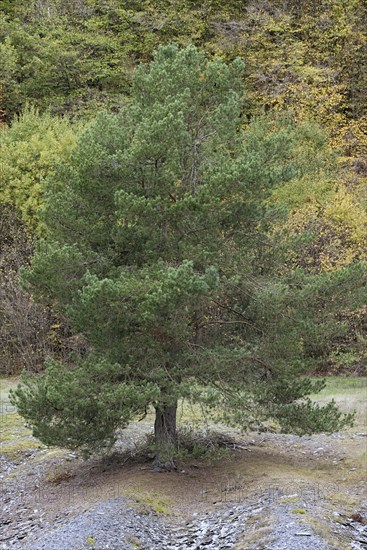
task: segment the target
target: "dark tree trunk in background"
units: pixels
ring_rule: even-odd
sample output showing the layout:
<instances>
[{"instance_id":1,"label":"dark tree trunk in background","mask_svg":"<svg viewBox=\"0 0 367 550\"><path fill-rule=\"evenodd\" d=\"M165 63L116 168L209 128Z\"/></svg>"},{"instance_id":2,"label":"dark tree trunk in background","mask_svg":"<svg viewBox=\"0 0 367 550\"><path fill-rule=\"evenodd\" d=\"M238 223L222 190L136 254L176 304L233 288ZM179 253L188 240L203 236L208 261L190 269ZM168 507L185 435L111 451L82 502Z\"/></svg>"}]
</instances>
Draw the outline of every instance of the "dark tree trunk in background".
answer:
<instances>
[{"instance_id":1,"label":"dark tree trunk in background","mask_svg":"<svg viewBox=\"0 0 367 550\"><path fill-rule=\"evenodd\" d=\"M156 407L156 414L154 428L155 441L157 448L157 453L154 462L154 468L158 471L171 471L176 469L174 458L175 451L177 450L177 432L176 427L177 405L177 401L172 404L160 407Z\"/></svg>"}]
</instances>

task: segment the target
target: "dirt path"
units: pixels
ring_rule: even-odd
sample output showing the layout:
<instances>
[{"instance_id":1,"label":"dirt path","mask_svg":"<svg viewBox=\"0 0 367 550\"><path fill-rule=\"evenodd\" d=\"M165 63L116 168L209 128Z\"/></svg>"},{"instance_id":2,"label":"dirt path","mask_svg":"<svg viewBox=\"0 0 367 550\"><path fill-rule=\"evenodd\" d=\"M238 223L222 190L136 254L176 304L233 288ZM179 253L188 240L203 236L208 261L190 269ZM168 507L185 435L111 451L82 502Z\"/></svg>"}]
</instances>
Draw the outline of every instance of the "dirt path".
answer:
<instances>
[{"instance_id":1,"label":"dirt path","mask_svg":"<svg viewBox=\"0 0 367 550\"><path fill-rule=\"evenodd\" d=\"M43 448L22 425L20 419L9 408L3 383L2 435L0 457L3 505L1 519L0 549L58 550L107 549L183 549L188 548L279 549L327 548L360 550L367 547L367 531L363 521L367 516L366 469L367 437L359 423L354 430L328 436L323 434L300 438L295 436L271 433L238 435L238 444L231 456L210 464L192 460L181 465L177 472L166 474L151 472L149 463L127 460L127 454L118 454L107 461L94 459L84 462L71 452ZM135 424L125 433L121 448L133 448L135 440L151 429L151 418L145 424Z\"/></svg>"}]
</instances>

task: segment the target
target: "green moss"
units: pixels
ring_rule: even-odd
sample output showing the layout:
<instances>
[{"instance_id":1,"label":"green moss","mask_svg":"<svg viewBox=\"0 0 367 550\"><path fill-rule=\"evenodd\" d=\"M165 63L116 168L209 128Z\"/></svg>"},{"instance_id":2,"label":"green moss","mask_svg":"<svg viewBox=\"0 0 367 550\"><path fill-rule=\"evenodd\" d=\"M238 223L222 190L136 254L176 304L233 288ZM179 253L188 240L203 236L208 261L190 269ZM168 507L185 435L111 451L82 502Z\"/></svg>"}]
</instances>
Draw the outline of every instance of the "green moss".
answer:
<instances>
[{"instance_id":1,"label":"green moss","mask_svg":"<svg viewBox=\"0 0 367 550\"><path fill-rule=\"evenodd\" d=\"M306 510L298 508L299 509L296 509L292 510L292 513L295 514L306 514L307 512Z\"/></svg>"},{"instance_id":2,"label":"green moss","mask_svg":"<svg viewBox=\"0 0 367 550\"><path fill-rule=\"evenodd\" d=\"M147 496L143 498L140 499L140 502L146 505L150 508L155 512L159 514L168 515L170 515L170 512L168 508L168 504L166 500L160 498L153 494L152 496Z\"/></svg>"},{"instance_id":3,"label":"green moss","mask_svg":"<svg viewBox=\"0 0 367 550\"><path fill-rule=\"evenodd\" d=\"M148 513L152 511L157 512L155 513L164 515L168 516L171 515L170 504L169 499L163 499L158 493L152 492L154 493L142 493L138 495L134 493L130 495L134 502L135 507L139 510L140 513Z\"/></svg>"},{"instance_id":4,"label":"green moss","mask_svg":"<svg viewBox=\"0 0 367 550\"><path fill-rule=\"evenodd\" d=\"M133 546L134 550L141 550L142 547L141 546L139 541L136 537L132 536L128 536L126 539L128 543L129 543Z\"/></svg>"},{"instance_id":5,"label":"green moss","mask_svg":"<svg viewBox=\"0 0 367 550\"><path fill-rule=\"evenodd\" d=\"M297 496L294 496L290 497L284 497L280 498L278 502L281 503L288 503L295 502L299 500L299 497Z\"/></svg>"}]
</instances>

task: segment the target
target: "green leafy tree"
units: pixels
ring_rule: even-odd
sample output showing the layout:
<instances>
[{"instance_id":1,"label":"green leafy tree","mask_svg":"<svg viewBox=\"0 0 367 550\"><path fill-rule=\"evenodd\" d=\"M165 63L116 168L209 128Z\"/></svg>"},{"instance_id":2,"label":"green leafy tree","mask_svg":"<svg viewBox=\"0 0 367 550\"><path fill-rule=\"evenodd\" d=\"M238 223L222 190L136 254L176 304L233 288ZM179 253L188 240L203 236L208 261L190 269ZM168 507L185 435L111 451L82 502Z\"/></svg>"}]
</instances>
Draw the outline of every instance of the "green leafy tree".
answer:
<instances>
[{"instance_id":1,"label":"green leafy tree","mask_svg":"<svg viewBox=\"0 0 367 550\"><path fill-rule=\"evenodd\" d=\"M16 70L18 58L16 50L7 38L3 43L0 43L0 54L2 61L0 72L0 89L1 93L0 98L1 119L6 120L9 112L13 112L19 106L17 85L16 78Z\"/></svg>"},{"instance_id":2,"label":"green leafy tree","mask_svg":"<svg viewBox=\"0 0 367 550\"><path fill-rule=\"evenodd\" d=\"M37 299L52 303L87 340L93 350L71 368L51 359L44 377L27 376L11 397L42 441L94 453L115 442L119 429L151 405L155 408L156 465L170 470L177 440L176 423L177 400L183 397L193 397L214 410L221 404L226 415L245 426L275 416L283 426L301 433L336 429L351 421L351 416L342 416L333 403L321 409L304 397L323 386L298 378L302 370L302 340L308 332L291 331L297 342L290 346L289 329L293 321L275 326L304 283L284 279L283 283L274 280L274 257L267 258L265 201L272 188L297 176L302 168L295 148L297 133L291 125L257 121L243 131L241 125L243 63L237 60L228 66L219 59L209 60L192 46L182 50L173 45L159 48L151 65L140 65L134 74L131 103L117 116L100 114L79 140L70 160L60 165L47 188L45 218L48 240L40 242L31 267L23 276ZM326 337L337 334L330 318ZM310 292L298 300L300 304L308 301ZM267 344L266 333L272 334L272 345Z\"/></svg>"},{"instance_id":3,"label":"green leafy tree","mask_svg":"<svg viewBox=\"0 0 367 550\"><path fill-rule=\"evenodd\" d=\"M75 131L67 120L52 116L48 113L40 114L34 107L26 107L21 115L15 118L10 127L4 126L0 129L0 152L2 160L0 167L0 204L12 205L20 214L23 220L32 231L41 234L43 229L40 219L40 211L43 205L43 197L45 182L52 172L55 165L63 159L67 158L75 142L76 135Z\"/></svg>"},{"instance_id":4,"label":"green leafy tree","mask_svg":"<svg viewBox=\"0 0 367 550\"><path fill-rule=\"evenodd\" d=\"M75 130L66 119L54 118L48 113L39 114L37 110L28 106L22 114L14 119L10 127L4 125L0 129L0 217L0 339L2 343L0 355L0 372L11 374L19 373L22 368L35 372L43 368L45 354L52 353L60 357L67 344L67 330L60 320L47 306L36 304L21 286L19 280L19 268L28 264L33 251L35 234L41 235L44 230L44 225L40 220L45 182L57 163L62 159L66 159L75 141Z\"/></svg>"}]
</instances>

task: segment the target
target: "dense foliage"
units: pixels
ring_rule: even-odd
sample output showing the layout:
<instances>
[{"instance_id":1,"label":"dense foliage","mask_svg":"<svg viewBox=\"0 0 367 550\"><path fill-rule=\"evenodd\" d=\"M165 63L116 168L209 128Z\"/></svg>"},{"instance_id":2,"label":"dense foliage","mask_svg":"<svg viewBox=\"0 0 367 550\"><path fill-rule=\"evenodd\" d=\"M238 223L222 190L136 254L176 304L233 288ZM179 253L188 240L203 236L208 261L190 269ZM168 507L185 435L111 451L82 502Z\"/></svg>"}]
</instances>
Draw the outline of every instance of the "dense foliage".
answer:
<instances>
[{"instance_id":1,"label":"dense foliage","mask_svg":"<svg viewBox=\"0 0 367 550\"><path fill-rule=\"evenodd\" d=\"M292 403L303 390L287 381L289 406L276 395L288 395L283 383L262 386L262 378L309 372L366 372L366 303L364 293L367 240L367 70L367 9L365 0L205 0L127 0L3 0L0 9L0 218L1 227L0 274L1 372L41 371L46 354L74 369L73 373L53 363L43 380L45 404L49 399L49 381L53 376L62 385L83 392L80 381L88 372L97 397L101 371L106 372L106 395L117 375L118 353L111 344L106 358L104 343L117 340L114 325L102 306L96 342L88 324L87 302L97 297L103 277L113 282L110 299L128 291L128 285L116 288L118 276L132 264L142 270L155 263L155 272L149 272L148 294L157 292L168 268L183 269L179 276L198 283L197 293L176 323L150 333L154 362L167 348L170 336L192 343L192 317L203 315L200 332L206 346L193 346L182 357L185 375L197 377L197 385L174 382L171 394L177 397L187 392L208 404L221 403L232 419L241 410L240 423L277 416L286 429L307 431L306 418L316 427L314 409L300 408L298 413ZM220 90L202 77L193 82L185 72L169 90L165 73L150 94L143 90L155 80L140 64L151 61L156 47L174 42L183 48L192 43L222 70L214 77L227 83ZM130 388L131 394L109 394L112 405L124 398L126 415L111 412L115 405L99 410L100 434L111 434L149 401L158 403L161 387L154 375L148 390ZM36 256L51 283L43 293L33 267L29 292L20 287L18 273L20 265L27 265L38 237L48 237ZM252 409L247 394L222 394L227 382L233 391L235 369L247 377L248 391L258 393ZM208 102L223 101L225 89L232 98L225 106L233 121L221 114L216 122L206 113L200 89ZM212 187L188 197L179 195L185 182L205 177ZM164 186L169 198L161 203L162 194L145 197L127 184L138 181L148 188ZM51 442L56 434L49 427L55 419L51 408L48 416L39 419L39 434ZM221 284L200 294L207 282L205 269L215 267ZM87 393L79 396L81 409L92 418L95 412ZM79 445L76 424L74 435L63 431L64 443ZM92 428L86 420L84 437L85 449L90 445ZM200 388L219 379L220 393L214 387L204 395ZM131 277L129 291L135 292L142 280ZM32 381L29 395L41 395L40 386ZM95 288L85 294L83 308L77 290ZM150 355L142 345L142 371ZM139 324L150 321L135 311ZM99 358L86 357L92 348ZM82 279L88 266L91 279ZM183 84L192 94L185 98ZM330 412L324 417L332 428ZM185 111L197 113L190 120ZM237 360L228 347L239 352ZM35 304L37 294L44 305Z\"/></svg>"},{"instance_id":2,"label":"dense foliage","mask_svg":"<svg viewBox=\"0 0 367 550\"><path fill-rule=\"evenodd\" d=\"M185 49L169 46L160 48L150 66L142 65L134 72L131 103L117 115L101 114L79 139L69 161L61 164L47 187L45 220L48 239L40 242L25 279L38 300L49 302L69 319L74 329L84 334L93 351L70 369L52 360L44 378L28 377L12 396L22 415L34 426L35 434L46 443L61 444L90 452L115 441L117 430L152 404L156 410L155 437L160 450L174 447L176 436L175 413L178 399L187 395L210 406L222 404L226 419L232 418L243 426L274 417L284 429L305 433L331 431L351 421L351 416L343 417L332 403L321 409L305 397L320 386L298 377L327 352L327 346L347 329L336 317L343 307L347 312L365 301L364 266L356 264L353 268L312 276L299 270L276 276L280 265L276 242L269 237L266 203L273 190L302 177L307 167L297 148L303 139L310 149L321 146L305 127L294 125L291 120L258 120L242 130L241 121L243 64L238 59L228 66L218 58L209 61L192 46Z\"/></svg>"},{"instance_id":3,"label":"dense foliage","mask_svg":"<svg viewBox=\"0 0 367 550\"><path fill-rule=\"evenodd\" d=\"M0 152L1 156L0 177L0 204L11 205L19 212L22 219L31 230L38 235L42 234L43 229L40 220L40 213L43 203L43 194L45 179L51 175L56 164L69 155L75 141L75 133L66 119L53 118L49 113L39 114L33 107L26 107L21 116L15 118L9 129L4 128L0 129Z\"/></svg>"}]
</instances>

